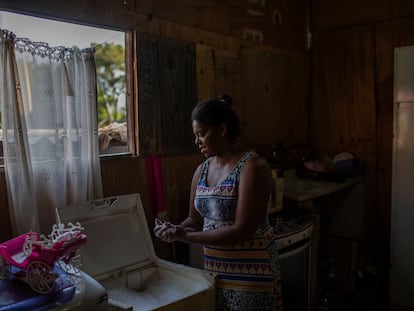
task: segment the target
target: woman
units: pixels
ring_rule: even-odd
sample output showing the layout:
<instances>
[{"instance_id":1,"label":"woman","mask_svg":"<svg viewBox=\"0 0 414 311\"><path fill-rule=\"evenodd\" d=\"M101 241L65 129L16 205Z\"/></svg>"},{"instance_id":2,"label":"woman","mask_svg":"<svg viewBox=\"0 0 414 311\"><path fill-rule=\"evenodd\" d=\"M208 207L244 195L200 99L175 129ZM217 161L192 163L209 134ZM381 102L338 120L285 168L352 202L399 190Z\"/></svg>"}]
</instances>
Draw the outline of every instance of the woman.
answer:
<instances>
[{"instance_id":1,"label":"woman","mask_svg":"<svg viewBox=\"0 0 414 311\"><path fill-rule=\"evenodd\" d=\"M202 101L192 111L192 125L196 144L206 159L196 170L192 179L189 209L189 216L179 225L157 221L154 230L156 236L165 241L181 241L191 243L199 243L204 245L204 260L205 270L217 273L216 284L216 310L261 310L282 310L278 256L273 231L268 222L267 215L267 205L272 187L272 178L268 163L253 151L244 151L239 144L239 119L231 107L232 101L231 97L225 95L221 98Z\"/></svg>"}]
</instances>

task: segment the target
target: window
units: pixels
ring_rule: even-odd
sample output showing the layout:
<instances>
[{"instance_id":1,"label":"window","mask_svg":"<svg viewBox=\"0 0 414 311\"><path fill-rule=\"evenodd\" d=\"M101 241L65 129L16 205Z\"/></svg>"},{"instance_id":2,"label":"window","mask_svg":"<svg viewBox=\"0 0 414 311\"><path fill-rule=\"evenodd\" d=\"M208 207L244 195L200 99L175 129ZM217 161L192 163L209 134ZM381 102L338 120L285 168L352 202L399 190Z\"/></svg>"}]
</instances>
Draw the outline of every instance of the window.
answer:
<instances>
[{"instance_id":1,"label":"window","mask_svg":"<svg viewBox=\"0 0 414 311\"><path fill-rule=\"evenodd\" d=\"M50 46L63 46L77 48L95 47L95 58L97 78L98 116L100 151L101 155L133 153L133 143L129 134L132 122L129 116L127 106L127 79L129 70L126 62L128 50L125 46L127 33L122 32L50 20L5 12L0 12L0 28L6 29L15 33L16 37L24 37L34 41L46 42ZM0 165L3 164L2 134L0 130ZM0 119L0 128L1 130L1 117Z\"/></svg>"}]
</instances>

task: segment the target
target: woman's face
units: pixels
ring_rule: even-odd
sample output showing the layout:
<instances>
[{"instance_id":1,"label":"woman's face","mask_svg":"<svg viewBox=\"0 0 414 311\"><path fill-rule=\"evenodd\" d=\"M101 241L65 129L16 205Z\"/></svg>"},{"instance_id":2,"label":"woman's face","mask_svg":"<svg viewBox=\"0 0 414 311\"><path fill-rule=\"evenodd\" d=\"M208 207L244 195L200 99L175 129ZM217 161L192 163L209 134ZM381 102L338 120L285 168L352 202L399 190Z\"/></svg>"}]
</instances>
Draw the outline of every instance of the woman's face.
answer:
<instances>
[{"instance_id":1,"label":"woman's face","mask_svg":"<svg viewBox=\"0 0 414 311\"><path fill-rule=\"evenodd\" d=\"M195 120L192 123L193 131L195 138L195 143L198 148L203 155L207 158L216 155L219 151L219 147L222 141L223 135L223 127L221 126L209 125L207 126Z\"/></svg>"}]
</instances>

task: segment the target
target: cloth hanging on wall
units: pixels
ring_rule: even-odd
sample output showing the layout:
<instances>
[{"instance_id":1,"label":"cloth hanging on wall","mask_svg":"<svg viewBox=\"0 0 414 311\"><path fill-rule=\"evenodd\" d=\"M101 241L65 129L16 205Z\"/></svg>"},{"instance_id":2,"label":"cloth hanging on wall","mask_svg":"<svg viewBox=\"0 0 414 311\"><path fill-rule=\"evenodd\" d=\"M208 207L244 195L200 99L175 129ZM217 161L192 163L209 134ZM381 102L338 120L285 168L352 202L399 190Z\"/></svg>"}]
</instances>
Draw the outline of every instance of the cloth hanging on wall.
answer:
<instances>
[{"instance_id":1,"label":"cloth hanging on wall","mask_svg":"<svg viewBox=\"0 0 414 311\"><path fill-rule=\"evenodd\" d=\"M162 165L162 161L161 157L157 156L147 156L146 159L146 165L147 181L151 203L154 211L158 217L164 218L166 211L167 213L166 202L164 185L163 176Z\"/></svg>"}]
</instances>

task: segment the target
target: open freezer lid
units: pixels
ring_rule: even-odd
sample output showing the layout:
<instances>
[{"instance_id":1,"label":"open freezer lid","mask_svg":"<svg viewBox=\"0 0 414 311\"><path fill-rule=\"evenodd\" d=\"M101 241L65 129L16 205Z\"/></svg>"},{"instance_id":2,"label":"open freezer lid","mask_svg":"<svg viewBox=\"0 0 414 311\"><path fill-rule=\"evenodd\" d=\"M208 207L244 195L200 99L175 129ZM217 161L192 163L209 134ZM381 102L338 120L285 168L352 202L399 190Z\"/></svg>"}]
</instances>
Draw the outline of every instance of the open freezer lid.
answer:
<instances>
[{"instance_id":1,"label":"open freezer lid","mask_svg":"<svg viewBox=\"0 0 414 311\"><path fill-rule=\"evenodd\" d=\"M57 213L60 221L65 224L78 222L84 227L84 231L87 236L87 243L79 249L82 264L81 269L85 272L99 280L109 273L128 270L133 266L134 269L151 265L155 262L156 257L142 204L140 194L133 194L110 197L98 200L89 201L84 203L71 205L57 209Z\"/></svg>"}]
</instances>

